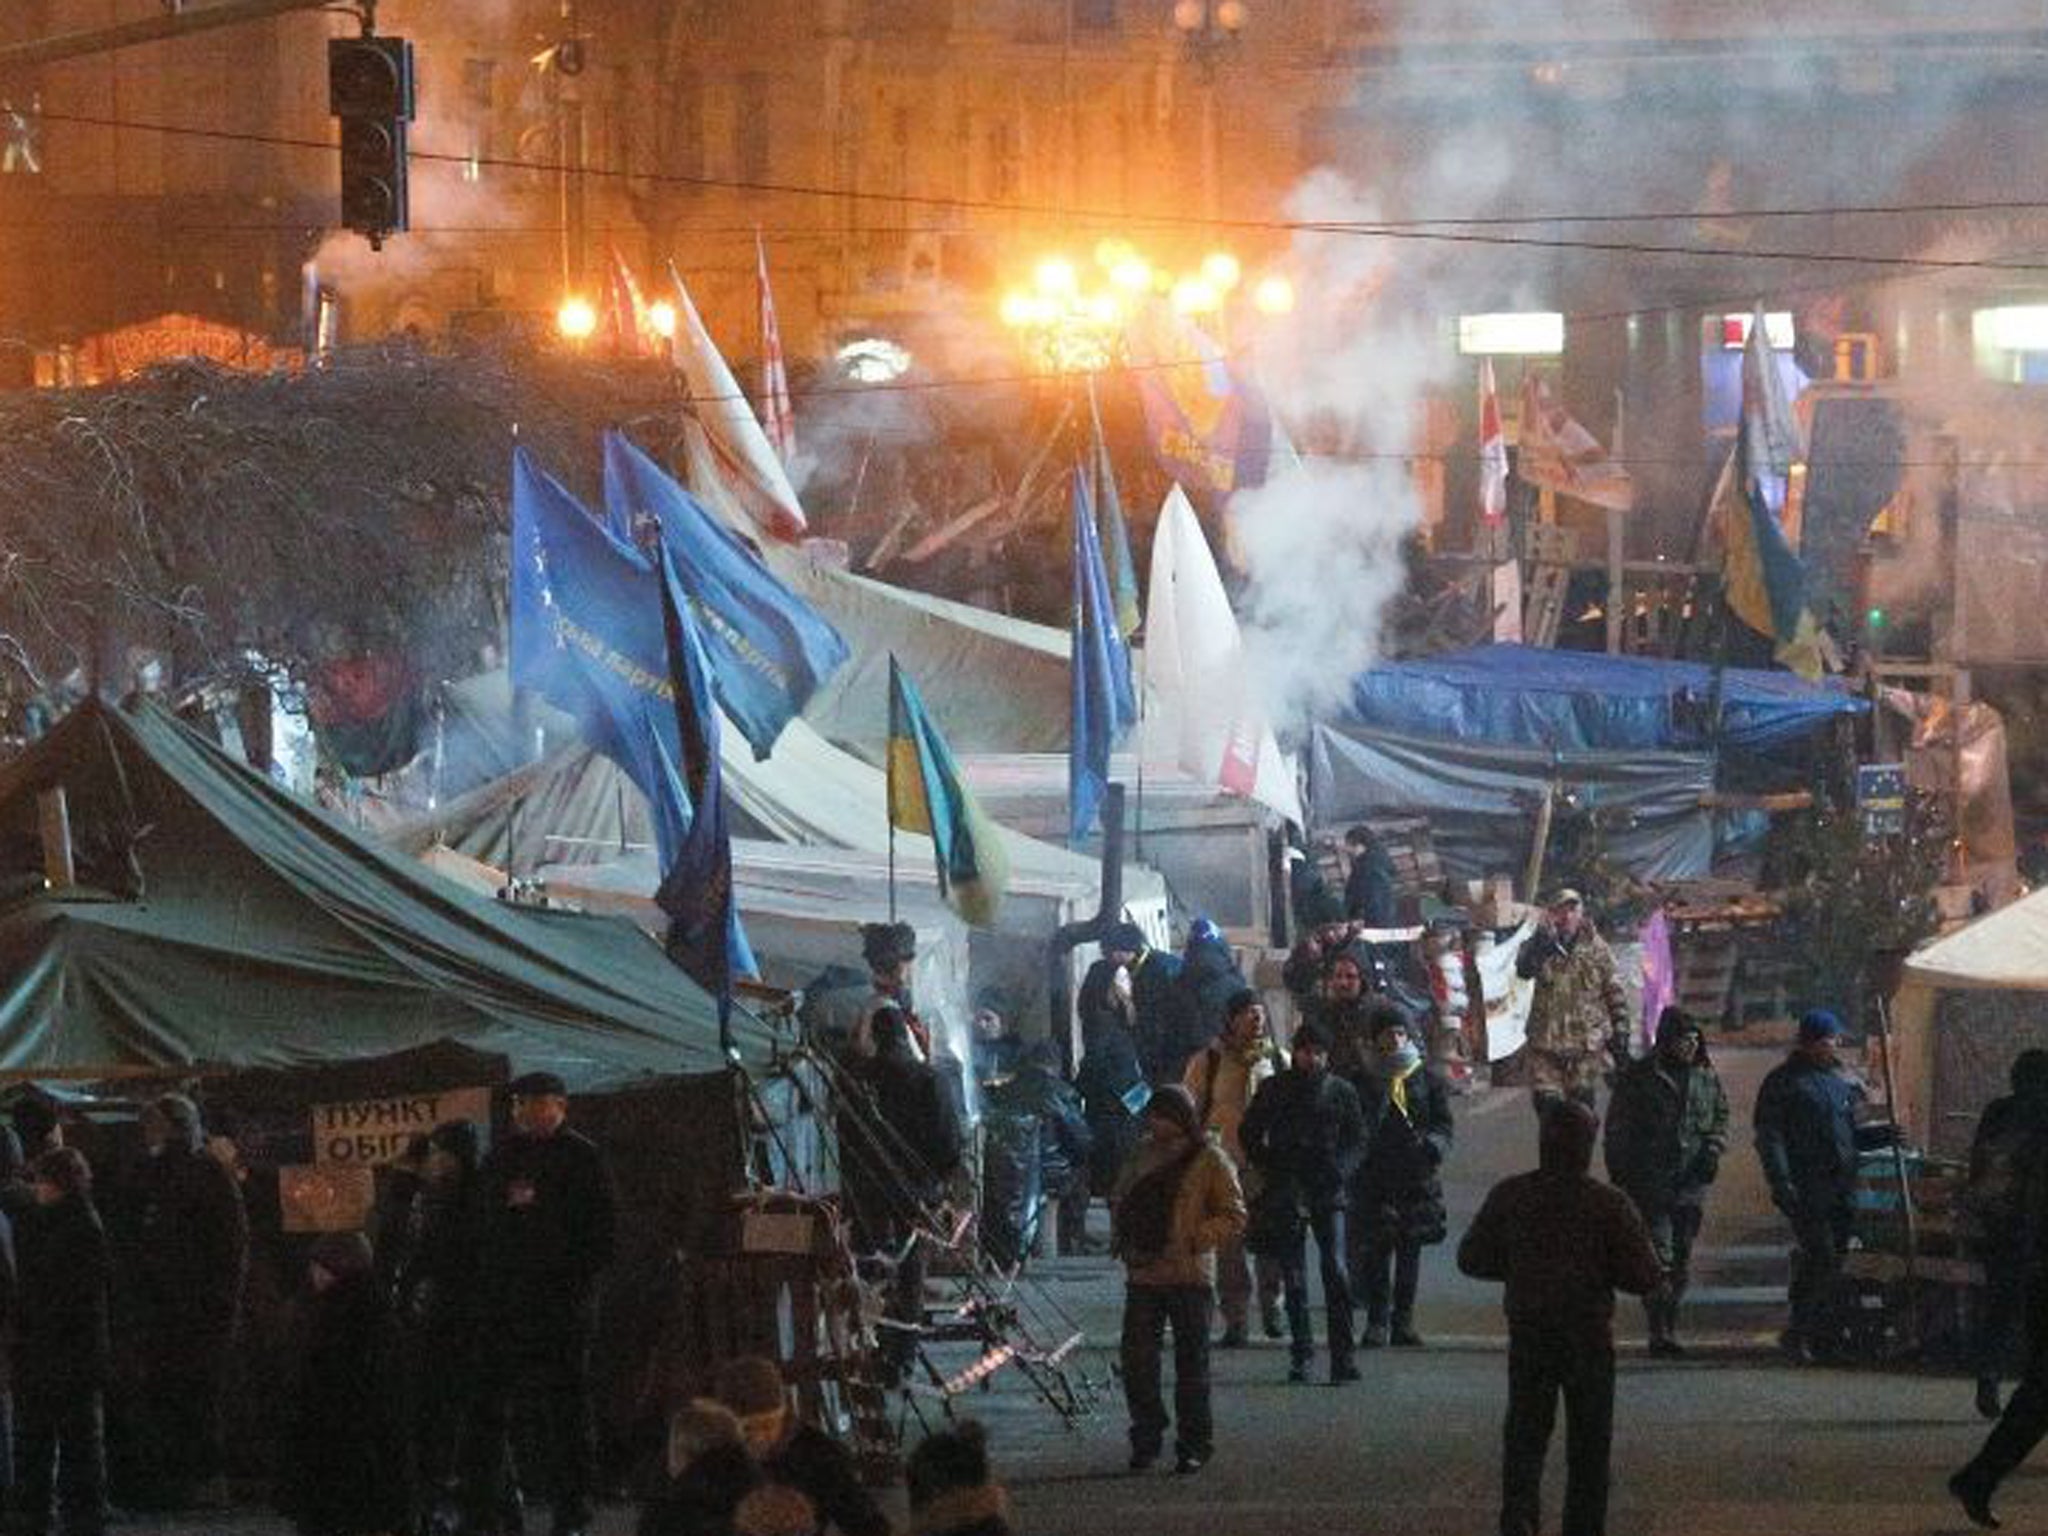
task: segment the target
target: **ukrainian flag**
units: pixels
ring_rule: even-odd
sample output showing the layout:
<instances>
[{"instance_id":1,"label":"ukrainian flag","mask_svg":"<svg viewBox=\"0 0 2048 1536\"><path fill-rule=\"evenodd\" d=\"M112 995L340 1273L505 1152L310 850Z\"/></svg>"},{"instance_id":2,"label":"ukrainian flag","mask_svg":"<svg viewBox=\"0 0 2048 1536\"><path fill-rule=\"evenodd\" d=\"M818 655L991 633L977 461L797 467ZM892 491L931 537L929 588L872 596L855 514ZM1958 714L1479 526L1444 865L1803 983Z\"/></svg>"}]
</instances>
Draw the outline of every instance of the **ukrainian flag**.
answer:
<instances>
[{"instance_id":1,"label":"ukrainian flag","mask_svg":"<svg viewBox=\"0 0 2048 1536\"><path fill-rule=\"evenodd\" d=\"M988 927L993 921L1009 878L1008 857L1000 833L973 798L945 741L932 722L915 687L892 654L890 663L891 701L887 767L888 814L892 827L931 837L941 895L970 926Z\"/></svg>"},{"instance_id":2,"label":"ukrainian flag","mask_svg":"<svg viewBox=\"0 0 2048 1536\"><path fill-rule=\"evenodd\" d=\"M1797 447L1797 431L1770 353L1763 311L1759 308L1752 321L1743 366L1743 406L1736 447L1715 493L1714 511L1724 551L1724 591L1728 606L1746 625L1775 640L1776 659L1802 677L1816 680L1824 669L1822 637L1808 602L1806 573L1779 520Z\"/></svg>"}]
</instances>

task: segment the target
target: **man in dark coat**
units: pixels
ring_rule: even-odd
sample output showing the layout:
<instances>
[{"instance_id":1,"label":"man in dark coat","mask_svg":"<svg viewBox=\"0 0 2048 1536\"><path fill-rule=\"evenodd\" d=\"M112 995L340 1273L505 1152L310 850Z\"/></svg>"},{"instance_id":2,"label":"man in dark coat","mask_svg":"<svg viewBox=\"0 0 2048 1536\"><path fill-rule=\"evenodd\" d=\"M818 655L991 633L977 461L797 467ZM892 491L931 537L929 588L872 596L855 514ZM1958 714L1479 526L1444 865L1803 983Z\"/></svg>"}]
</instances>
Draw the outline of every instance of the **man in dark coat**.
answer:
<instances>
[{"instance_id":1,"label":"man in dark coat","mask_svg":"<svg viewBox=\"0 0 2048 1536\"><path fill-rule=\"evenodd\" d=\"M1509 1324L1509 1399L1504 1427L1501 1536L1536 1536L1541 1527L1541 1479L1559 1396L1565 1401L1567 1480L1561 1536L1603 1536L1608 1495L1615 1375L1612 1323L1615 1291L1645 1295L1661 1282L1661 1269L1641 1217L1625 1195L1588 1174L1599 1128L1594 1112L1573 1100L1555 1100L1539 1112L1539 1169L1501 1182L1488 1194L1459 1247L1458 1267L1472 1278L1505 1282L1504 1304Z\"/></svg>"},{"instance_id":2,"label":"man in dark coat","mask_svg":"<svg viewBox=\"0 0 2048 1536\"><path fill-rule=\"evenodd\" d=\"M1074 1080L1082 1096L1091 1137L1090 1186L1093 1194L1107 1199L1115 1188L1121 1169L1139 1141L1139 1120L1149 1087L1139 1059L1132 1024L1132 1005L1127 986L1118 984L1119 969L1103 959L1092 967L1081 989L1077 1010L1081 1027L1083 1052Z\"/></svg>"},{"instance_id":3,"label":"man in dark coat","mask_svg":"<svg viewBox=\"0 0 2048 1536\"><path fill-rule=\"evenodd\" d=\"M149 1497L163 1506L225 1505L224 1394L248 1263L249 1229L240 1189L229 1169L207 1151L200 1111L189 1097L166 1094L143 1109L140 1124L148 1154L135 1179L139 1219L134 1300L140 1337L142 1446Z\"/></svg>"},{"instance_id":4,"label":"man in dark coat","mask_svg":"<svg viewBox=\"0 0 2048 1536\"><path fill-rule=\"evenodd\" d=\"M1177 982L1183 965L1180 956L1150 949L1143 932L1135 923L1123 922L1113 925L1102 940L1102 958L1083 981L1083 1001L1106 990L1122 990L1128 998L1131 1028L1141 1066L1149 1084L1177 1081L1187 1053L1178 1051L1178 1042L1186 1032L1179 1026L1180 1004ZM1125 981L1117 983L1116 972L1121 971Z\"/></svg>"},{"instance_id":5,"label":"man in dark coat","mask_svg":"<svg viewBox=\"0 0 2048 1536\"><path fill-rule=\"evenodd\" d=\"M1833 1013L1816 1009L1802 1017L1794 1052L1762 1081L1754 1113L1755 1146L1774 1202L1792 1225L1796 1247L1790 1291L1790 1321L1780 1345L1796 1362L1831 1357L1839 1350L1836 1298L1841 1265L1852 1231L1852 1200L1857 1164L1855 1113L1862 1086L1841 1069L1836 1050L1843 1026Z\"/></svg>"},{"instance_id":6,"label":"man in dark coat","mask_svg":"<svg viewBox=\"0 0 2048 1536\"><path fill-rule=\"evenodd\" d=\"M1367 1314L1365 1346L1419 1347L1423 1342L1412 1324L1423 1247L1443 1241L1447 1218L1439 1170L1452 1145L1454 1132L1448 1085L1425 1060L1405 1010L1385 1000L1374 1002L1369 1015L1370 1051L1352 1082L1361 1100L1367 1147L1354 1182L1351 1218L1352 1284L1364 1291Z\"/></svg>"},{"instance_id":7,"label":"man in dark coat","mask_svg":"<svg viewBox=\"0 0 2048 1536\"><path fill-rule=\"evenodd\" d=\"M20 1529L38 1536L52 1528L52 1513L61 1513L63 1530L90 1536L103 1530L108 1516L102 1402L111 1364L109 1325L111 1262L106 1236L92 1203L90 1166L76 1150L59 1147L43 1152L31 1167L32 1205L21 1213L17 1230L19 1272L14 1341L17 1480L14 1509Z\"/></svg>"},{"instance_id":8,"label":"man in dark coat","mask_svg":"<svg viewBox=\"0 0 2048 1536\"><path fill-rule=\"evenodd\" d=\"M478 1174L478 1338L464 1489L477 1527L496 1517L512 1403L530 1392L544 1423L542 1441L554 1462L548 1477L554 1536L581 1536L593 1519L596 1451L589 1362L598 1278L615 1254L616 1207L612 1183L602 1155L589 1139L567 1125L568 1099L563 1079L550 1072L530 1072L511 1083L513 1131L487 1157Z\"/></svg>"},{"instance_id":9,"label":"man in dark coat","mask_svg":"<svg viewBox=\"0 0 2048 1536\"><path fill-rule=\"evenodd\" d=\"M1370 828L1362 824L1351 827L1344 838L1351 863L1345 889L1345 916L1373 930L1396 927L1398 918L1395 870L1390 855Z\"/></svg>"},{"instance_id":10,"label":"man in dark coat","mask_svg":"<svg viewBox=\"0 0 2048 1536\"><path fill-rule=\"evenodd\" d=\"M1169 1024L1164 1032L1162 1068L1167 1079L1180 1081L1189 1060L1223 1033L1232 999L1247 988L1231 948L1214 923L1204 917L1193 924L1173 989Z\"/></svg>"},{"instance_id":11,"label":"man in dark coat","mask_svg":"<svg viewBox=\"0 0 2048 1536\"><path fill-rule=\"evenodd\" d=\"M906 1372L915 1356L917 1333L923 1319L924 1244L918 1235L925 1210L940 1200L963 1155L959 1120L932 1067L916 1059L904 1014L884 1004L871 1018L872 1056L857 1059L848 1072L839 1125L842 1188L851 1215L856 1251L894 1263L887 1317L900 1326L885 1330L884 1356L895 1371Z\"/></svg>"},{"instance_id":12,"label":"man in dark coat","mask_svg":"<svg viewBox=\"0 0 2048 1536\"><path fill-rule=\"evenodd\" d=\"M1664 1269L1664 1283L1645 1299L1651 1355L1676 1358L1685 1352L1675 1337L1678 1308L1688 1284L1690 1255L1702 1222L1704 1202L1726 1147L1729 1112L1726 1093L1708 1057L1702 1030L1680 1008L1666 1007L1659 1019L1654 1050L1617 1072L1604 1139L1609 1180L1630 1196L1647 1225Z\"/></svg>"},{"instance_id":13,"label":"man in dark coat","mask_svg":"<svg viewBox=\"0 0 2048 1536\"><path fill-rule=\"evenodd\" d=\"M1066 1207L1076 1187L1086 1188L1091 1138L1081 1096L1059 1073L1057 1050L1048 1040L1025 1046L1018 1072L984 1090L983 1241L992 1258L1004 1266L1019 1262L1033 1250L1047 1205Z\"/></svg>"},{"instance_id":14,"label":"man in dark coat","mask_svg":"<svg viewBox=\"0 0 2048 1536\"><path fill-rule=\"evenodd\" d=\"M2000 1415L1999 1389L2025 1315L2026 1287L2038 1259L2034 1249L2042 1234L2035 1230L2023 1201L2031 1168L2048 1157L2048 1051L2033 1049L2020 1052L2010 1067L2011 1093L1988 1104L1980 1117L1971 1149L1968 1182L1962 1202L1968 1221L1968 1248L1985 1270L1973 1346L1977 1374L1976 1401L1980 1415L1994 1419Z\"/></svg>"},{"instance_id":15,"label":"man in dark coat","mask_svg":"<svg viewBox=\"0 0 2048 1536\"><path fill-rule=\"evenodd\" d=\"M1262 1183L1247 1242L1252 1251L1279 1261L1291 1337L1291 1381L1307 1382L1313 1351L1306 1273L1305 1235L1312 1232L1318 1251L1327 1316L1330 1380L1335 1384L1358 1379L1353 1354L1351 1289L1347 1269L1346 1217L1350 1187L1362 1151L1363 1125L1357 1094L1350 1084L1329 1070L1330 1042L1318 1023L1309 1020L1294 1032L1291 1069L1266 1080L1255 1095L1238 1132L1249 1162Z\"/></svg>"}]
</instances>

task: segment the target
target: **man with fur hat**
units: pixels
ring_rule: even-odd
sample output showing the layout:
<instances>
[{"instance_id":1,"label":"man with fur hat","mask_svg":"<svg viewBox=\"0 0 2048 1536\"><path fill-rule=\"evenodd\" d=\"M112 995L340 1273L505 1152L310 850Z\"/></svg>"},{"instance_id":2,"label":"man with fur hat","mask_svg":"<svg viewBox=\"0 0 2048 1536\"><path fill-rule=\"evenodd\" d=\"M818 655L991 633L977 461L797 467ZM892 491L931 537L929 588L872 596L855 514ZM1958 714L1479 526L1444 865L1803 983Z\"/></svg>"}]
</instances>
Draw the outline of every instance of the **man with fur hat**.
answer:
<instances>
[{"instance_id":1,"label":"man with fur hat","mask_svg":"<svg viewBox=\"0 0 2048 1536\"><path fill-rule=\"evenodd\" d=\"M1725 1091L1708 1055L1702 1030L1682 1009L1670 1005L1659 1017L1654 1050L1617 1072L1605 1133L1605 1156L1610 1180L1631 1197L1646 1223L1664 1269L1664 1282L1645 1299L1651 1355L1677 1357L1685 1352L1675 1337L1678 1308L1688 1284L1691 1251L1702 1223L1704 1202L1726 1148L1729 1111Z\"/></svg>"},{"instance_id":2,"label":"man with fur hat","mask_svg":"<svg viewBox=\"0 0 2048 1536\"><path fill-rule=\"evenodd\" d=\"M1237 1175L1227 1155L1205 1136L1193 1097L1181 1084L1154 1089L1142 1116L1142 1139L1121 1173L1113 1203L1113 1249L1128 1273L1121 1342L1121 1364L1130 1416L1130 1469L1143 1472L1158 1460L1169 1421L1162 1394L1162 1345L1168 1327L1174 1340L1176 1471L1197 1473L1214 1452L1209 1357L1216 1249L1243 1234L1247 1214Z\"/></svg>"},{"instance_id":3,"label":"man with fur hat","mask_svg":"<svg viewBox=\"0 0 2048 1536\"><path fill-rule=\"evenodd\" d=\"M1603 1536L1608 1497L1615 1375L1612 1325L1615 1291L1644 1296L1661 1282L1662 1271L1642 1219L1626 1195L1589 1175L1599 1128L1593 1111L1580 1103L1560 1099L1539 1111L1539 1168L1500 1182L1490 1191L1460 1244L1457 1264L1471 1278L1505 1282L1504 1306L1509 1326L1509 1398L1503 1437L1501 1536L1536 1536L1541 1527L1541 1479L1559 1397L1565 1402L1567 1482L1561 1536Z\"/></svg>"},{"instance_id":4,"label":"man with fur hat","mask_svg":"<svg viewBox=\"0 0 2048 1536\"><path fill-rule=\"evenodd\" d=\"M1788 1326L1780 1345L1794 1361L1830 1358L1838 1349L1836 1298L1842 1261L1853 1229L1853 1194L1857 1164L1855 1111L1864 1093L1861 1084L1841 1067L1837 1051L1843 1025L1834 1013L1818 1008L1801 1018L1796 1045L1788 1058L1763 1079L1753 1115L1755 1145L1774 1202L1792 1225L1795 1245Z\"/></svg>"},{"instance_id":5,"label":"man with fur hat","mask_svg":"<svg viewBox=\"0 0 2048 1536\"><path fill-rule=\"evenodd\" d=\"M148 1155L135 1175L138 1216L134 1297L139 1331L146 1497L160 1508L226 1504L223 1398L248 1261L248 1225L240 1188L230 1171L208 1149L199 1107L189 1097L169 1093L144 1107L139 1122Z\"/></svg>"},{"instance_id":6,"label":"man with fur hat","mask_svg":"<svg viewBox=\"0 0 2048 1536\"><path fill-rule=\"evenodd\" d=\"M593 1518L596 1448L589 1373L597 1278L614 1257L616 1200L603 1156L589 1139L567 1125L567 1087L556 1073L526 1072L510 1084L513 1130L486 1158L478 1174L478 1348L464 1490L483 1524L494 1512L513 1399L529 1389L537 1402L554 1465L545 1471L555 1536L581 1536Z\"/></svg>"},{"instance_id":7,"label":"man with fur hat","mask_svg":"<svg viewBox=\"0 0 2048 1536\"><path fill-rule=\"evenodd\" d=\"M1567 1096L1594 1108L1602 1067L1602 1046L1618 1062L1627 1058L1629 1022L1627 1002L1612 952L1585 914L1580 893L1565 888L1552 897L1542 923L1517 955L1517 975L1535 982L1526 1029L1526 1047L1532 1091L1539 1104Z\"/></svg>"}]
</instances>

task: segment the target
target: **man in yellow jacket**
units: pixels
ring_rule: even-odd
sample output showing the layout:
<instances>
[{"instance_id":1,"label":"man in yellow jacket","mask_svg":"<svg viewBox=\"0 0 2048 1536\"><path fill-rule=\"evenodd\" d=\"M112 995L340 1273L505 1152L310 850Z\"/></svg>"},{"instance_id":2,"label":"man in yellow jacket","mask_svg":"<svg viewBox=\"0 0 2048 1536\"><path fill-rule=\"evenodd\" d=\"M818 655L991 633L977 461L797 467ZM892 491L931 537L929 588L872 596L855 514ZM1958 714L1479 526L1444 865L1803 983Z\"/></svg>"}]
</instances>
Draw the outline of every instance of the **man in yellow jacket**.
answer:
<instances>
[{"instance_id":1,"label":"man in yellow jacket","mask_svg":"<svg viewBox=\"0 0 2048 1536\"><path fill-rule=\"evenodd\" d=\"M1266 1010L1257 992L1245 988L1230 998L1224 1032L1189 1059L1182 1081L1196 1102L1199 1120L1236 1166L1249 1203L1253 1196L1240 1129L1244 1115L1260 1086L1276 1072L1275 1051L1267 1031ZM1281 1281L1279 1264L1250 1258L1241 1237L1220 1247L1217 1257L1219 1299L1224 1328L1219 1347L1238 1348L1247 1342L1251 1298L1256 1287L1267 1337L1281 1338L1285 1325L1280 1313Z\"/></svg>"},{"instance_id":2,"label":"man in yellow jacket","mask_svg":"<svg viewBox=\"0 0 2048 1536\"><path fill-rule=\"evenodd\" d=\"M1170 1325L1174 1340L1176 1472L1198 1472L1214 1452L1208 1357L1218 1248L1243 1236L1247 1208L1229 1156L1206 1136L1193 1096L1179 1083L1156 1088L1145 1108L1141 1144L1122 1171L1113 1202L1113 1245L1128 1274L1120 1359L1130 1417L1131 1469L1142 1472L1157 1462L1169 1422L1162 1395L1162 1350L1165 1331Z\"/></svg>"}]
</instances>

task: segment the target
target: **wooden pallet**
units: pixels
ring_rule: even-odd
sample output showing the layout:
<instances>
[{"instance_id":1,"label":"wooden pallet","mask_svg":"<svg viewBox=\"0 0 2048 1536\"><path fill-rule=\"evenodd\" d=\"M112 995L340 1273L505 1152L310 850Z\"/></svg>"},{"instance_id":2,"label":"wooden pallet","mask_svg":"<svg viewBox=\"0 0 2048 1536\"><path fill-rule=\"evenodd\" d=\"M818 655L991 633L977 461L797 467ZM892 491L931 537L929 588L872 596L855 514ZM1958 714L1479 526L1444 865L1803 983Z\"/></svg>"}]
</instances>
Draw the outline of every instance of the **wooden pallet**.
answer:
<instances>
[{"instance_id":1,"label":"wooden pallet","mask_svg":"<svg viewBox=\"0 0 2048 1536\"><path fill-rule=\"evenodd\" d=\"M1524 598L1523 633L1526 645L1554 647L1561 622L1577 544L1571 531L1554 525L1534 524L1527 529L1527 578Z\"/></svg>"}]
</instances>

